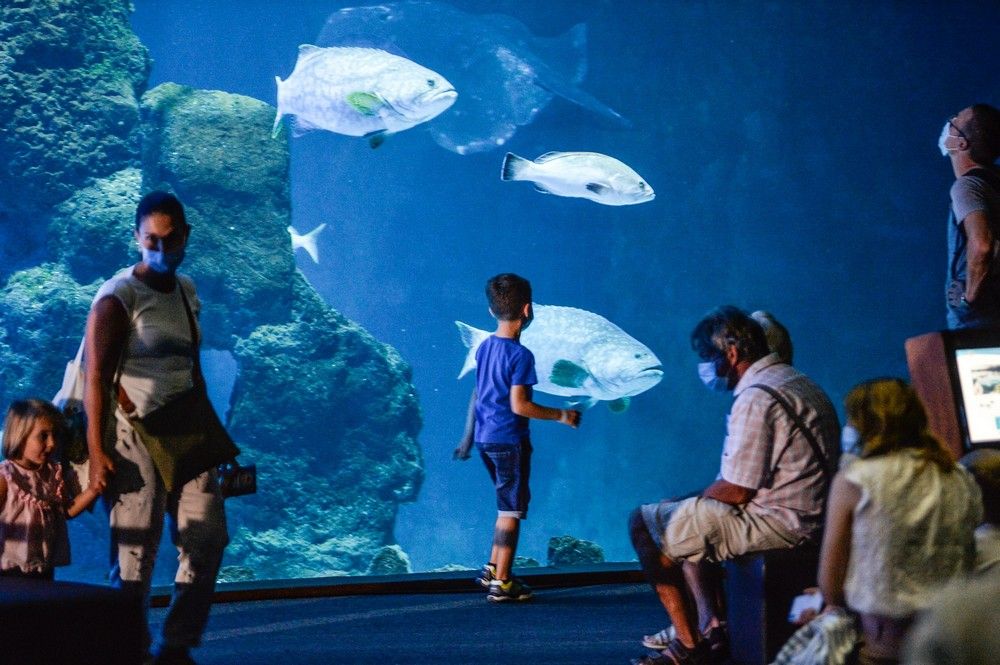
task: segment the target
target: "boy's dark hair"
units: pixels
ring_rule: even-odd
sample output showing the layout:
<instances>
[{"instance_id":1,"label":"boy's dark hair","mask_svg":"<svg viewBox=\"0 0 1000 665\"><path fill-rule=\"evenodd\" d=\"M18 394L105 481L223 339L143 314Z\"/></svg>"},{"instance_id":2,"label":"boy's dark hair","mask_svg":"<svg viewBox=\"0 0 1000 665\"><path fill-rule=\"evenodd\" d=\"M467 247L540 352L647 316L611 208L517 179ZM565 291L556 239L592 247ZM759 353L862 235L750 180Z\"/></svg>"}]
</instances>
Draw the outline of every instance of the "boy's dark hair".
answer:
<instances>
[{"instance_id":1,"label":"boy's dark hair","mask_svg":"<svg viewBox=\"0 0 1000 665\"><path fill-rule=\"evenodd\" d=\"M497 319L507 321L520 319L525 305L532 302L532 289L529 281L513 273L503 273L490 278L486 284L485 293L491 310Z\"/></svg>"},{"instance_id":2,"label":"boy's dark hair","mask_svg":"<svg viewBox=\"0 0 1000 665\"><path fill-rule=\"evenodd\" d=\"M170 193L162 191L154 191L144 195L137 205L135 213L135 229L139 229L142 219L154 213L160 213L166 215L184 228L188 228L184 207L178 198Z\"/></svg>"},{"instance_id":3,"label":"boy's dark hair","mask_svg":"<svg viewBox=\"0 0 1000 665\"><path fill-rule=\"evenodd\" d=\"M760 324L739 308L727 304L712 311L697 324L691 334L692 349L704 360L712 360L724 354L727 345L734 345L737 349L740 359L753 362L767 355L769 351L765 334Z\"/></svg>"},{"instance_id":4,"label":"boy's dark hair","mask_svg":"<svg viewBox=\"0 0 1000 665\"><path fill-rule=\"evenodd\" d=\"M987 104L978 103L971 106L971 118L966 124L965 131L969 138L971 158L979 164L993 164L1000 156L1000 110Z\"/></svg>"}]
</instances>

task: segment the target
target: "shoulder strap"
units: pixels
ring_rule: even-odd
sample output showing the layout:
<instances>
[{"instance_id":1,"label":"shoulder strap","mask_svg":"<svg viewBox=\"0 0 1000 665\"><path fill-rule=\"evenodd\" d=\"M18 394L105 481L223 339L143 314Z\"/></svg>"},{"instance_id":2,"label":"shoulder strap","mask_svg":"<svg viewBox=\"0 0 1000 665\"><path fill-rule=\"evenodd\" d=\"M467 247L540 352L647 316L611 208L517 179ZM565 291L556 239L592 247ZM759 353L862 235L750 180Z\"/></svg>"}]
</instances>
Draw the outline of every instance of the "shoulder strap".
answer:
<instances>
[{"instance_id":1,"label":"shoulder strap","mask_svg":"<svg viewBox=\"0 0 1000 665\"><path fill-rule=\"evenodd\" d=\"M203 382L203 377L200 362L200 339L197 333L197 329L194 318L186 293L184 286L179 276L177 276L177 283L185 309L190 330L192 345L192 372L196 383L200 381Z\"/></svg>"},{"instance_id":2,"label":"shoulder strap","mask_svg":"<svg viewBox=\"0 0 1000 665\"><path fill-rule=\"evenodd\" d=\"M805 424L800 415L796 412L792 406L777 390L770 386L763 384L753 384L748 388L755 388L763 390L773 397L804 435L820 463L823 474L828 483L831 481L832 474L827 457L813 434ZM786 446L790 445L790 441Z\"/></svg>"}]
</instances>

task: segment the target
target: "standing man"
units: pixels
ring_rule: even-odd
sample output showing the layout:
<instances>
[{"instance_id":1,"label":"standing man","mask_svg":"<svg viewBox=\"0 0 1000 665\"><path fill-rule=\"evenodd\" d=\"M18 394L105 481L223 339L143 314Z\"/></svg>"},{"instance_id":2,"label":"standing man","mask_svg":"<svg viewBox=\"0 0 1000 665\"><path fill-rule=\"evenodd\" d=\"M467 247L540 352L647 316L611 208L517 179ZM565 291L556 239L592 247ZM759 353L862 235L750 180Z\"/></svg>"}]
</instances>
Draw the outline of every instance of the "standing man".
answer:
<instances>
[{"instance_id":1,"label":"standing man","mask_svg":"<svg viewBox=\"0 0 1000 665\"><path fill-rule=\"evenodd\" d=\"M942 155L949 157L956 179L950 190L951 206L948 227L949 267L947 288L948 328L1000 328L1000 196L1000 172L994 164L1000 155L1000 110L986 104L976 104L961 111L946 122L938 142Z\"/></svg>"},{"instance_id":2,"label":"standing man","mask_svg":"<svg viewBox=\"0 0 1000 665\"><path fill-rule=\"evenodd\" d=\"M829 482L839 454L840 425L833 406L819 385L769 351L764 332L758 323L736 307L726 306L709 313L695 328L691 336L692 347L702 360L698 367L699 376L709 389L736 394L728 418L720 472L716 480L698 496L640 506L629 516L630 535L641 565L674 626L675 637L666 629L643 638L643 645L657 652L632 662L641 665L722 662L728 651L728 637L719 606L718 562L750 552L791 547L818 539Z\"/></svg>"}]
</instances>

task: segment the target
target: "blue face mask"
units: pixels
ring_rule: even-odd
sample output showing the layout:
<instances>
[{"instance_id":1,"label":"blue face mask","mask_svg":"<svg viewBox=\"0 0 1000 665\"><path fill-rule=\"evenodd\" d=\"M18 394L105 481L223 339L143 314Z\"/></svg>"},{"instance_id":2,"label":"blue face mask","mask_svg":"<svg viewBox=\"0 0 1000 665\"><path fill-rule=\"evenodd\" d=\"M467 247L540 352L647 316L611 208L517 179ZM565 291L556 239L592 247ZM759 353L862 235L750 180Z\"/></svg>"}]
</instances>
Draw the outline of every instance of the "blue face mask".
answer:
<instances>
[{"instance_id":1,"label":"blue face mask","mask_svg":"<svg viewBox=\"0 0 1000 665\"><path fill-rule=\"evenodd\" d=\"M164 252L141 247L142 261L153 271L159 273L166 273L175 271L183 261L185 254L183 250L175 252Z\"/></svg>"},{"instance_id":2,"label":"blue face mask","mask_svg":"<svg viewBox=\"0 0 1000 665\"><path fill-rule=\"evenodd\" d=\"M699 377L705 386L709 389L716 392L726 392L729 390L728 379L717 375L717 361L698 362L698 373Z\"/></svg>"}]
</instances>

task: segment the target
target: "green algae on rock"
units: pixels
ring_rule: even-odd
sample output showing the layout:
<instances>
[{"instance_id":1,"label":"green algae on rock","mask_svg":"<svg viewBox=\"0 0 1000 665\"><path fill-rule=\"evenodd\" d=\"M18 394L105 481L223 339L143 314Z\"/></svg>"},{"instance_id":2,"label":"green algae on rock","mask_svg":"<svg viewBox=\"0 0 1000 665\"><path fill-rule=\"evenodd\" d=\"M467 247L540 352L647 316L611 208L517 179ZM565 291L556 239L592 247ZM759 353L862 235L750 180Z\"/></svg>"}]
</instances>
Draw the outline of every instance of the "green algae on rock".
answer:
<instances>
[{"instance_id":1,"label":"green algae on rock","mask_svg":"<svg viewBox=\"0 0 1000 665\"><path fill-rule=\"evenodd\" d=\"M51 254L64 265L75 280L84 283L107 278L139 258L134 237L134 216L135 206L140 197L141 173L137 168L128 168L101 179L82 189L56 207L50 224L49 245Z\"/></svg>"},{"instance_id":2,"label":"green algae on rock","mask_svg":"<svg viewBox=\"0 0 1000 665\"><path fill-rule=\"evenodd\" d=\"M86 317L93 297L99 285L95 283L85 286L78 285L59 264L45 264L13 274L0 293L0 392L6 403L13 399L31 396L49 397L58 391L67 361L73 358L83 335Z\"/></svg>"}]
</instances>

